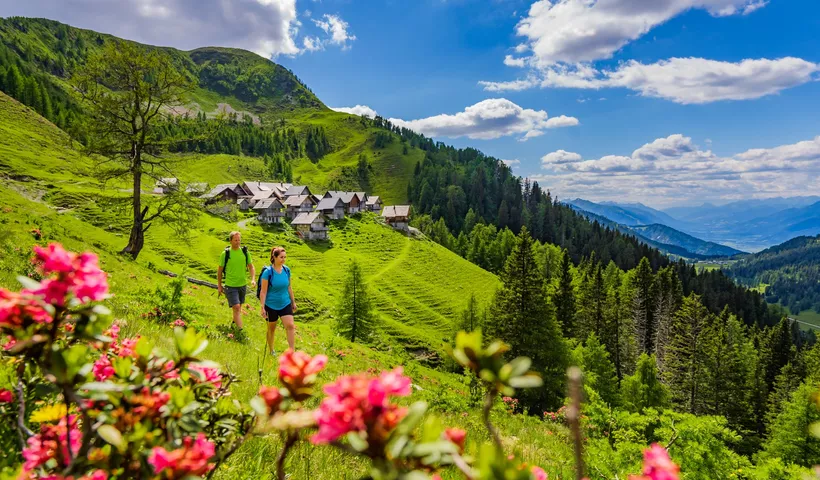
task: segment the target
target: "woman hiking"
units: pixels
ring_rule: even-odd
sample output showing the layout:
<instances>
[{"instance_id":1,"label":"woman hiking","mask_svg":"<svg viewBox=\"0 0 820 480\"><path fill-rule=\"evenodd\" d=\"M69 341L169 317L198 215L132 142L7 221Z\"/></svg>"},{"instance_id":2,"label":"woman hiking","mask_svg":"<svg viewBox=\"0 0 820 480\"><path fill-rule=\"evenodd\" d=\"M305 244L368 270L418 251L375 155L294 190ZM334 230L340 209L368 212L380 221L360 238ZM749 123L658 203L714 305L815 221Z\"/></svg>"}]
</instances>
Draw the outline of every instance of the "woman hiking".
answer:
<instances>
[{"instance_id":1,"label":"woman hiking","mask_svg":"<svg viewBox=\"0 0 820 480\"><path fill-rule=\"evenodd\" d=\"M275 357L274 338L277 325L277 320L281 318L285 328L289 348L295 351L294 340L295 328L293 315L297 310L292 288L290 269L285 265L286 257L285 249L281 247L273 247L270 258L271 265L264 268L261 277L260 300L262 317L267 319L268 325L266 339L271 355Z\"/></svg>"}]
</instances>

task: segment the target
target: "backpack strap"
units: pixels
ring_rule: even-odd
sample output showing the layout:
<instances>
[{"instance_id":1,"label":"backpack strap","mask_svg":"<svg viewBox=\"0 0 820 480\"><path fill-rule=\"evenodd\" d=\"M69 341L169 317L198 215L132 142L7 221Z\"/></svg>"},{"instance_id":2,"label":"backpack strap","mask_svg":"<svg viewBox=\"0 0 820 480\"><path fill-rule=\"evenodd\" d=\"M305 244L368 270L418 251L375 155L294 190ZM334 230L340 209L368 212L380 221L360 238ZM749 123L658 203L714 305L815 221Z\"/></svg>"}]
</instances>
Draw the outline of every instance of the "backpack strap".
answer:
<instances>
[{"instance_id":1,"label":"backpack strap","mask_svg":"<svg viewBox=\"0 0 820 480\"><path fill-rule=\"evenodd\" d=\"M287 275L288 277L289 280L291 276L291 272L289 268L285 265L283 265L283 269Z\"/></svg>"},{"instance_id":2,"label":"backpack strap","mask_svg":"<svg viewBox=\"0 0 820 480\"><path fill-rule=\"evenodd\" d=\"M245 257L246 263L246 267L247 269L247 265L251 262L249 260L249 256L247 246L242 246L242 250Z\"/></svg>"},{"instance_id":3,"label":"backpack strap","mask_svg":"<svg viewBox=\"0 0 820 480\"><path fill-rule=\"evenodd\" d=\"M224 258L223 269L226 269L230 257L230 253L231 247L229 246L228 245L225 249L225 254Z\"/></svg>"}]
</instances>

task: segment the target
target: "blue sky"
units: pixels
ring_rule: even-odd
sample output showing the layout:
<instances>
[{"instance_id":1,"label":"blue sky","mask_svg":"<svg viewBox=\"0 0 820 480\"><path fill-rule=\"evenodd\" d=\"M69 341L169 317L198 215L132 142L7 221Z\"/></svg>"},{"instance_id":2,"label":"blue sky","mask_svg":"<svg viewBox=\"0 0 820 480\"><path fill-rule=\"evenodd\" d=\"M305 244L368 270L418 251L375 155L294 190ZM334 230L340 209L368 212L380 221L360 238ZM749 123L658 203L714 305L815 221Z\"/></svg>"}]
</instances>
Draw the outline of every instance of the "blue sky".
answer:
<instances>
[{"instance_id":1,"label":"blue sky","mask_svg":"<svg viewBox=\"0 0 820 480\"><path fill-rule=\"evenodd\" d=\"M49 16L74 25L101 30L145 42L186 49L215 44L246 48L271 57L294 71L329 106L339 108L360 105L435 138L459 146L472 146L501 159L512 160L515 174L531 177L563 198L579 196L594 200L638 201L660 206L815 193L820 182L820 36L820 2L805 0L541 0L386 0L234 0L226 3L219 0L116 0L102 4L93 0L31 0L27 2L0 0L0 15Z\"/></svg>"}]
</instances>

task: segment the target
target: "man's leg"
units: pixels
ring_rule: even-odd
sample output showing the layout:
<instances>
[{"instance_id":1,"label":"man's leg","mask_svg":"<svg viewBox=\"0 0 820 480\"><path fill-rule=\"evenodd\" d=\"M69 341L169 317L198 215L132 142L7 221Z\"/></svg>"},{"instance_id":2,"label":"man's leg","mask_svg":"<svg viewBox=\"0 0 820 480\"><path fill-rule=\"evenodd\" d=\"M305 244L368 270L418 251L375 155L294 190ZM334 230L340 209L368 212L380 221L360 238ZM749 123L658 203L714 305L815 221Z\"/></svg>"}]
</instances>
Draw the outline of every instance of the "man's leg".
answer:
<instances>
[{"instance_id":1,"label":"man's leg","mask_svg":"<svg viewBox=\"0 0 820 480\"><path fill-rule=\"evenodd\" d=\"M239 303L232 305L233 321L239 329L243 328L241 314L242 303Z\"/></svg>"}]
</instances>

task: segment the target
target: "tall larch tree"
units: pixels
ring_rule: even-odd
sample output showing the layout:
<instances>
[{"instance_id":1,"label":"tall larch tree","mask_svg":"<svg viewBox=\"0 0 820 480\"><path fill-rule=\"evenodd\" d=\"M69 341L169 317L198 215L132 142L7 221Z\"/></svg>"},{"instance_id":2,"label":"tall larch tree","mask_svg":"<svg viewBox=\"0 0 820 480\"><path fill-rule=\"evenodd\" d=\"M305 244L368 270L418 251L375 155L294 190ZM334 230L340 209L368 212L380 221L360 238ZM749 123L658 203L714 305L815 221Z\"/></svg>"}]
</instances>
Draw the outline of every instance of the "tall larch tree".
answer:
<instances>
[{"instance_id":1,"label":"tall larch tree","mask_svg":"<svg viewBox=\"0 0 820 480\"><path fill-rule=\"evenodd\" d=\"M706 307L701 303L699 296L693 293L685 298L680 309L673 320L669 344L666 350L665 369L663 374L672 396L673 403L679 408L690 413L698 413L702 406L703 398L703 391L706 387L703 373L704 367L704 329L710 322L710 314Z\"/></svg>"}]
</instances>

